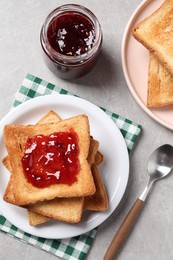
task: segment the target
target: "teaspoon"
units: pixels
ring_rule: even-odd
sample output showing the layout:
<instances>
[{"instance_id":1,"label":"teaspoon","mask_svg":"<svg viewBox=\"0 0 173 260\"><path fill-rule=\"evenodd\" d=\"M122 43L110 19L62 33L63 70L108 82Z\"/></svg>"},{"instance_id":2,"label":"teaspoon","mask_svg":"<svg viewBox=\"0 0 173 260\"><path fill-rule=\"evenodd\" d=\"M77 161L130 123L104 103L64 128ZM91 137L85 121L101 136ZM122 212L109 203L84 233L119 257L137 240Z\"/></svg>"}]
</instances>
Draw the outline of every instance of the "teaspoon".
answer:
<instances>
[{"instance_id":1,"label":"teaspoon","mask_svg":"<svg viewBox=\"0 0 173 260\"><path fill-rule=\"evenodd\" d=\"M149 192L154 182L168 175L171 171L173 167L173 148L170 144L166 144L157 148L151 155L148 161L147 166L148 173L150 178L149 179L148 183L140 197L138 198L134 204L123 222L120 227L118 231L114 237L104 257L104 260L113 260L125 242L141 211L142 207Z\"/></svg>"}]
</instances>

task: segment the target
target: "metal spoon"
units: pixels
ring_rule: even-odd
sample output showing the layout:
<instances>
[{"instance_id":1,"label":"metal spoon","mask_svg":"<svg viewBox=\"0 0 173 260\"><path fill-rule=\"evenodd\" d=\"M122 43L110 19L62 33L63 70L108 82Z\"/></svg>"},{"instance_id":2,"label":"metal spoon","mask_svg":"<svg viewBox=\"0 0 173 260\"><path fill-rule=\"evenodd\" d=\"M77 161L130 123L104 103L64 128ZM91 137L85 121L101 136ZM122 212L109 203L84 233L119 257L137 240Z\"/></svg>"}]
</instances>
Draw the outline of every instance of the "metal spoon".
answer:
<instances>
[{"instance_id":1,"label":"metal spoon","mask_svg":"<svg viewBox=\"0 0 173 260\"><path fill-rule=\"evenodd\" d=\"M148 161L147 168L150 177L148 183L140 197L138 198L132 207L113 239L104 257L104 260L113 260L117 254L118 252L125 242L140 213L145 200L154 182L164 177L170 173L173 167L173 147L170 145L166 144L162 146L161 146L154 151L151 155Z\"/></svg>"}]
</instances>

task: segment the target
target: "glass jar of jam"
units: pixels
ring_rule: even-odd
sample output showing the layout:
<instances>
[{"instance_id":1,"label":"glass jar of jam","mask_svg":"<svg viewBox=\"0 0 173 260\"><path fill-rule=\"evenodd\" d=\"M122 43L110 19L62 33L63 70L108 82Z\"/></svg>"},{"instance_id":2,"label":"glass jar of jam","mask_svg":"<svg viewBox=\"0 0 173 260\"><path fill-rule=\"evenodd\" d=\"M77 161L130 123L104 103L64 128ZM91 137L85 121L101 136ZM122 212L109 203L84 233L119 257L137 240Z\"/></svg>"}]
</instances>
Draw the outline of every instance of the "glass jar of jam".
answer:
<instances>
[{"instance_id":1,"label":"glass jar of jam","mask_svg":"<svg viewBox=\"0 0 173 260\"><path fill-rule=\"evenodd\" d=\"M51 70L59 77L66 79L71 79L80 77L88 73L92 69L96 62L99 53L101 48L102 40L102 34L100 25L95 15L91 11L84 7L80 5L72 4L67 4L59 7L54 10L49 14L44 23L41 30L40 39L42 48L44 52L44 56L46 63Z\"/></svg>"}]
</instances>

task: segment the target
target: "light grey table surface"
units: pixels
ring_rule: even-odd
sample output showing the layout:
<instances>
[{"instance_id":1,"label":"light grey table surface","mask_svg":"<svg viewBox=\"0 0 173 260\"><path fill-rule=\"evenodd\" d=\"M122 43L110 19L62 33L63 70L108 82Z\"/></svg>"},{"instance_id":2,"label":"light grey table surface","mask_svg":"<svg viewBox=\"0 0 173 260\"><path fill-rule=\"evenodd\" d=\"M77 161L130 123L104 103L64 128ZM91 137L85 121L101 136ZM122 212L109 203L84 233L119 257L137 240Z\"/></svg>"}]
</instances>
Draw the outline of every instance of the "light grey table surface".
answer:
<instances>
[{"instance_id":1,"label":"light grey table surface","mask_svg":"<svg viewBox=\"0 0 173 260\"><path fill-rule=\"evenodd\" d=\"M126 25L131 15L135 9L141 2L141 0L117 0L113 1L109 0L96 0L80 1L76 0L75 3L83 4L94 12L98 18L101 24L104 38L102 52L98 64L91 73L84 77L76 80L66 81L58 78L50 72L42 60L39 39L39 34L42 23L49 12L59 5L66 3L74 3L74 1L51 0L47 1L43 0L26 0L22 1L18 0L1 0L0 7L0 120L4 117L11 107L14 96L24 77L28 73L35 75L53 83L74 93L96 104L104 107L136 122L143 126L142 133L130 158L130 169L128 185L124 196L119 206L107 221L100 226L95 240L87 258L91 260L102 259L107 248L119 226L122 221L135 200L140 195L148 180L146 172L146 163L149 156L152 151L161 144L173 142L173 137L172 132L156 122L147 115L136 102L130 93L124 78L121 62L121 46L123 33ZM156 184L133 231L118 257L119 260L169 260L173 259L173 249L172 245L173 237L173 176L169 176ZM6 235L0 233L0 259L5 260L54 260L58 258L43 251L18 241Z\"/></svg>"}]
</instances>

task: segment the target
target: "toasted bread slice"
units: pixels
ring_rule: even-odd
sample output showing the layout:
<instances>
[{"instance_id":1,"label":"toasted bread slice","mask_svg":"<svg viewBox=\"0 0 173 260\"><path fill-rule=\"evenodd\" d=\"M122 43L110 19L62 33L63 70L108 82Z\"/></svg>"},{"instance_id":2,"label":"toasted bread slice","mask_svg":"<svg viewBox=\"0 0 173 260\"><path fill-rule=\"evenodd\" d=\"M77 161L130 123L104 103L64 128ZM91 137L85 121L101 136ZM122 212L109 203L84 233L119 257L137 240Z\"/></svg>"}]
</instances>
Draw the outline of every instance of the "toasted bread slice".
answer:
<instances>
[{"instance_id":1,"label":"toasted bread slice","mask_svg":"<svg viewBox=\"0 0 173 260\"><path fill-rule=\"evenodd\" d=\"M103 156L98 150L99 142L91 137L90 142L89 153L87 158L89 165L92 165L95 161L98 166L103 160ZM15 204L15 201L14 194L12 186L13 186L13 178L11 175L6 190L4 194L4 199L5 201L10 203ZM58 114L57 114L53 111L49 111L43 118L39 120L37 124L42 124L51 123L62 120ZM2 162L7 169L12 175L12 168L9 157L8 155L4 157Z\"/></svg>"},{"instance_id":2,"label":"toasted bread slice","mask_svg":"<svg viewBox=\"0 0 173 260\"><path fill-rule=\"evenodd\" d=\"M50 201L37 203L32 206L30 206L28 207L30 211L35 212L47 217L71 223L78 223L81 219L83 207L84 198L82 197L75 198L77 197L73 198L63 198L57 199L59 198Z\"/></svg>"},{"instance_id":3,"label":"toasted bread slice","mask_svg":"<svg viewBox=\"0 0 173 260\"><path fill-rule=\"evenodd\" d=\"M49 201L47 202L38 203L38 209L36 203L30 210L28 207L28 217L30 225L34 226L46 222L51 218L47 217L35 212L40 212L45 215L64 221L75 223L79 221L81 216L82 212L83 199L78 200L77 198L73 198L72 202L67 198L65 203L61 202L66 200L64 199L60 199L57 201L56 199L51 201L51 204L48 205ZM97 151L99 143L91 137L90 143L89 154L87 159L89 164L91 165L95 162L96 164L100 164L103 160L103 155L98 151ZM10 203L15 204L15 201L13 189L13 177L11 176L10 180L7 187L4 197L5 200ZM50 123L55 122L61 120L61 119L55 112L51 111L50 111L37 123L39 124ZM12 173L12 169L8 155L3 159L3 163L8 170ZM72 210L75 217L70 216L70 210ZM61 205L61 211L56 211L55 208L59 209L59 205ZM98 205L97 205L95 210L97 210ZM67 212L64 215L63 212ZM58 212L58 214L55 213ZM90 199L91 201L91 196ZM68 210L69 207L69 212Z\"/></svg>"},{"instance_id":4,"label":"toasted bread slice","mask_svg":"<svg viewBox=\"0 0 173 260\"><path fill-rule=\"evenodd\" d=\"M42 224L50 220L51 219L47 217L37 213L33 212L28 209L27 211L28 215L29 224L32 226L34 226Z\"/></svg>"},{"instance_id":5,"label":"toasted bread slice","mask_svg":"<svg viewBox=\"0 0 173 260\"><path fill-rule=\"evenodd\" d=\"M37 125L33 126L31 125L25 126L13 125L9 125L5 126L4 132L4 136L5 142L12 166L13 171L14 175L14 190L15 200L17 205L25 205L36 202L44 200L50 200L57 197L66 197L83 196L90 195L95 193L95 187L93 179L87 159L90 141L89 124L87 116L83 115L78 116L55 123L42 125ZM62 131L66 131L72 127L78 135L79 153L80 171L78 175L78 181L71 185L71 186L64 184L51 185L51 187L44 188L40 189L34 186L26 180L22 169L21 160L23 155L23 151L27 138L37 134L41 134L48 135L54 132Z\"/></svg>"},{"instance_id":6,"label":"toasted bread slice","mask_svg":"<svg viewBox=\"0 0 173 260\"><path fill-rule=\"evenodd\" d=\"M148 75L148 89L147 102L147 106L151 108L164 106L173 104L173 75L172 75L161 65L156 57L151 53L150 54L149 70Z\"/></svg>"},{"instance_id":7,"label":"toasted bread slice","mask_svg":"<svg viewBox=\"0 0 173 260\"><path fill-rule=\"evenodd\" d=\"M173 8L173 0L167 0L163 2L163 3L154 13L142 21L133 28L132 31L133 36L141 43L150 51L152 51L155 56L158 60L163 66L166 69L172 74L173 74L173 14L172 16Z\"/></svg>"},{"instance_id":8,"label":"toasted bread slice","mask_svg":"<svg viewBox=\"0 0 173 260\"><path fill-rule=\"evenodd\" d=\"M98 167L96 164L93 164L91 168L96 188L96 190L95 194L90 196L86 196L84 200L84 208L88 210L100 211L104 211L108 209L108 204L109 206L108 199L108 198L106 190L101 177Z\"/></svg>"}]
</instances>

